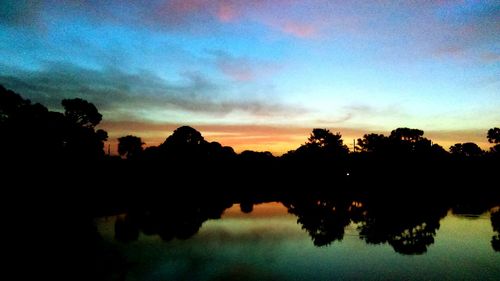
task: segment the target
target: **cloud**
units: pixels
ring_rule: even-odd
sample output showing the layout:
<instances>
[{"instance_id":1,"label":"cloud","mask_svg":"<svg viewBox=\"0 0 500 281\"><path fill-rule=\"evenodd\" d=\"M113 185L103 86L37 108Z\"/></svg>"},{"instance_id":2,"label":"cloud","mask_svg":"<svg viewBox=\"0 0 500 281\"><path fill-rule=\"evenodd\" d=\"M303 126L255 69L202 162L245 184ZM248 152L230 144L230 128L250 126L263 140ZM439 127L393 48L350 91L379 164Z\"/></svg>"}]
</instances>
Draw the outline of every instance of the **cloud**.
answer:
<instances>
[{"instance_id":1,"label":"cloud","mask_svg":"<svg viewBox=\"0 0 500 281\"><path fill-rule=\"evenodd\" d=\"M469 48L486 43L498 43L497 36L500 32L500 7L497 0L471 1L365 1L318 0L314 1L280 0L269 1L261 0L222 0L218 1L204 0L174 0L166 1L156 0L143 2L111 0L107 1L27 1L7 1L0 9L0 23L15 25L43 25L45 21L58 17L91 19L97 26L105 23L133 28L148 28L154 31L185 32L208 35L223 32L228 25L242 27L249 24L256 24L266 27L269 31L278 32L302 39L330 38L335 40L347 37L365 41L377 40L392 44L396 42L405 41L414 48L422 48L427 52L431 52L462 47Z\"/></svg>"},{"instance_id":2,"label":"cloud","mask_svg":"<svg viewBox=\"0 0 500 281\"><path fill-rule=\"evenodd\" d=\"M401 116L405 115L400 109L397 105L390 105L380 108L382 107L377 107L365 104L351 104L353 105L344 106L343 109L350 114L355 115L366 117L368 116L385 115L397 115Z\"/></svg>"},{"instance_id":3,"label":"cloud","mask_svg":"<svg viewBox=\"0 0 500 281\"><path fill-rule=\"evenodd\" d=\"M357 128L363 127L368 128L373 128L373 120L381 120L381 122L374 122L379 124L383 124L384 118L390 117L399 119L408 118L408 115L402 112L401 108L395 105L379 106L377 107L361 103L357 104L342 106L337 115L326 118L315 119L315 123L322 126L331 127L339 127L337 126L345 127L347 126Z\"/></svg>"},{"instance_id":4,"label":"cloud","mask_svg":"<svg viewBox=\"0 0 500 281\"><path fill-rule=\"evenodd\" d=\"M496 63L500 62L500 53L489 52L485 52L481 57L484 62L491 63Z\"/></svg>"},{"instance_id":5,"label":"cloud","mask_svg":"<svg viewBox=\"0 0 500 281\"><path fill-rule=\"evenodd\" d=\"M282 25L282 31L300 38L311 38L317 35L318 31L315 26L309 24L293 22L287 22Z\"/></svg>"},{"instance_id":6,"label":"cloud","mask_svg":"<svg viewBox=\"0 0 500 281\"><path fill-rule=\"evenodd\" d=\"M270 76L277 72L282 66L276 63L258 60L245 57L235 57L224 51L214 51L209 53L214 56L216 66L221 72L235 81L244 82L254 81L260 78L265 78Z\"/></svg>"},{"instance_id":7,"label":"cloud","mask_svg":"<svg viewBox=\"0 0 500 281\"><path fill-rule=\"evenodd\" d=\"M219 6L217 10L217 18L222 22L230 22L234 20L239 16L238 12L235 7L234 4L230 3L221 3L223 4Z\"/></svg>"},{"instance_id":8,"label":"cloud","mask_svg":"<svg viewBox=\"0 0 500 281\"><path fill-rule=\"evenodd\" d=\"M174 110L212 115L228 114L234 111L239 111L258 116L269 116L305 113L304 108L279 103L253 99L230 98L224 92L224 87L215 84L199 73L183 73L183 81L174 83L166 80L148 71L127 72L114 68L90 69L67 63L61 63L49 62L41 69L34 71L4 68L0 77L0 83L24 96L53 108L59 108L61 99L79 97L86 99L96 104L100 110L123 112L133 115L138 112L152 110Z\"/></svg>"},{"instance_id":9,"label":"cloud","mask_svg":"<svg viewBox=\"0 0 500 281\"><path fill-rule=\"evenodd\" d=\"M4 24L10 26L15 26L34 27L41 24L40 12L43 7L42 1L38 0L8 0L2 2L0 6L0 24Z\"/></svg>"}]
</instances>

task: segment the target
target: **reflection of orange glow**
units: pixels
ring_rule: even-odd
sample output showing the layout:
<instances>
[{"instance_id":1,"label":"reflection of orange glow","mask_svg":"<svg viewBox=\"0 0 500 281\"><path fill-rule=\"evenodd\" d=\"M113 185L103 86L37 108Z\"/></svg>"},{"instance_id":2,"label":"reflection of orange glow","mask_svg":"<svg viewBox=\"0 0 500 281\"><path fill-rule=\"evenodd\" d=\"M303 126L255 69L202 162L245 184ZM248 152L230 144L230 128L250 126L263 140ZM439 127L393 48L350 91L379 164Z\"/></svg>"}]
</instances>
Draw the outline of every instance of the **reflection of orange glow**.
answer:
<instances>
[{"instance_id":1,"label":"reflection of orange glow","mask_svg":"<svg viewBox=\"0 0 500 281\"><path fill-rule=\"evenodd\" d=\"M240 204L235 204L224 212L223 217L228 218L246 217L261 218L275 217L284 216L288 214L287 208L282 204L278 202L272 202L259 204L254 205L252 212L247 214L242 212L241 213Z\"/></svg>"},{"instance_id":2,"label":"reflection of orange glow","mask_svg":"<svg viewBox=\"0 0 500 281\"><path fill-rule=\"evenodd\" d=\"M359 208L361 208L363 205L363 203L358 201L353 201L351 205L354 207Z\"/></svg>"}]
</instances>

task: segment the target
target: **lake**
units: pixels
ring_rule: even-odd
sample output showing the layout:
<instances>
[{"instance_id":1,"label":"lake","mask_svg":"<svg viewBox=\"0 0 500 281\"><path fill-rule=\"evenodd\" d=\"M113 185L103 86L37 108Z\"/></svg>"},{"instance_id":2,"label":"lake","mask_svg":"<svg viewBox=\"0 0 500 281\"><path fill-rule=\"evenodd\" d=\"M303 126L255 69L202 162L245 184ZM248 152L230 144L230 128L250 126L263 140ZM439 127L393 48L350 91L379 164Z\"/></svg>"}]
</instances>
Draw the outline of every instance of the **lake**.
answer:
<instances>
[{"instance_id":1,"label":"lake","mask_svg":"<svg viewBox=\"0 0 500 281\"><path fill-rule=\"evenodd\" d=\"M195 202L189 208L179 203L176 207L134 212L97 218L94 222L102 239L102 247L110 250L102 257L103 275L108 280L384 280L500 280L500 254L498 247L499 206L474 207L461 205L453 209L446 204L419 204L419 207L410 206L405 202L397 202L390 206L384 202L307 198L285 200L281 202L246 202L222 203L217 206L200 206Z\"/></svg>"}]
</instances>

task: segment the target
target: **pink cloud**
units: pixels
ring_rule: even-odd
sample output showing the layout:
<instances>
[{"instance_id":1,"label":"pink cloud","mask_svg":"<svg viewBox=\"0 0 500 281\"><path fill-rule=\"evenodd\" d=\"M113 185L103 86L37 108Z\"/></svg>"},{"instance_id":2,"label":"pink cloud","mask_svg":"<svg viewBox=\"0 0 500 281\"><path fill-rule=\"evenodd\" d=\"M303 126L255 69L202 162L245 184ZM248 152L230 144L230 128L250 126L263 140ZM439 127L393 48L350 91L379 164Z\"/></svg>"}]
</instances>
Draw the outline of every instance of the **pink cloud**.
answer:
<instances>
[{"instance_id":1,"label":"pink cloud","mask_svg":"<svg viewBox=\"0 0 500 281\"><path fill-rule=\"evenodd\" d=\"M380 0L374 1L351 0L353 1L327 0L301 1L297 0L189 0L149 1L142 3L130 0L122 1L111 0L97 4L93 1L55 1L48 11L48 5L38 5L28 9L18 8L16 14L6 20L13 24L26 24L30 21L43 24L43 20L33 15L44 14L38 10L66 15L76 11L75 16L92 16L97 22L106 21L115 24L126 24L136 26L145 26L156 31L175 31L205 34L218 33L224 25L259 25L273 34L286 34L300 39L335 38L349 38L386 43L391 46L403 39L414 49L418 48L427 52L442 48L451 42L469 48L494 42L500 29L500 24L495 8L497 4L494 0L476 1L453 0L397 1Z\"/></svg>"},{"instance_id":2,"label":"pink cloud","mask_svg":"<svg viewBox=\"0 0 500 281\"><path fill-rule=\"evenodd\" d=\"M195 11L200 11L204 9L205 7L209 2L205 0L173 0L166 3L165 8L173 12L180 13L189 13Z\"/></svg>"},{"instance_id":3,"label":"pink cloud","mask_svg":"<svg viewBox=\"0 0 500 281\"><path fill-rule=\"evenodd\" d=\"M298 11L304 3L296 0L277 0L273 1L253 0L244 1L230 0L213 1L205 0L172 0L161 6L157 13L158 20L168 23L179 24L198 24L202 23L208 25L215 23L226 24L244 24L247 22L253 22L264 25L272 29L300 38L314 38L318 33L318 28L312 21L306 23L304 17L307 16L309 21L309 15L305 15ZM318 3L304 5L312 7L317 11L321 6L320 0ZM312 15L314 18L318 15Z\"/></svg>"},{"instance_id":4,"label":"pink cloud","mask_svg":"<svg viewBox=\"0 0 500 281\"><path fill-rule=\"evenodd\" d=\"M310 24L306 24L297 22L285 22L281 27L282 31L288 34L301 38L311 38L316 36L318 32L317 28L314 26Z\"/></svg>"},{"instance_id":5,"label":"pink cloud","mask_svg":"<svg viewBox=\"0 0 500 281\"><path fill-rule=\"evenodd\" d=\"M223 3L219 5L217 12L217 18L222 22L230 22L234 20L238 16L238 12L234 6L230 4L225 4Z\"/></svg>"}]
</instances>

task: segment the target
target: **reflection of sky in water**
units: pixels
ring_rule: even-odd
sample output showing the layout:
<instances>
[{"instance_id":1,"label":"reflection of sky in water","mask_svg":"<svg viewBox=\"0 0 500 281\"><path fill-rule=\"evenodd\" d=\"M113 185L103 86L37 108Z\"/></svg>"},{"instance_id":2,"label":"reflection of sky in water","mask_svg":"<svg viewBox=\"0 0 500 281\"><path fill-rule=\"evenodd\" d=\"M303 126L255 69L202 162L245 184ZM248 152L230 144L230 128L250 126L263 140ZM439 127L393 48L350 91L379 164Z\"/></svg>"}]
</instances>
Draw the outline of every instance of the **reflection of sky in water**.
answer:
<instances>
[{"instance_id":1,"label":"reflection of sky in water","mask_svg":"<svg viewBox=\"0 0 500 281\"><path fill-rule=\"evenodd\" d=\"M426 254L422 255L406 256L398 254L388 245L369 245L359 238L356 226L352 224L347 227L342 241L336 241L325 247L315 247L307 234L296 222L296 217L287 213L286 208L277 203L255 205L252 214L242 214L237 204L226 211L221 220L210 220L204 223L199 232L189 240L175 240L165 243L157 236L141 235L138 241L127 244L113 242L127 258L131 265L126 280L383 280L497 280L500 275L500 254L493 251L490 243L493 233L488 214L473 218L463 216L449 215L441 220L434 244L430 245ZM98 223L99 229L106 240L112 241L114 219L103 220Z\"/></svg>"}]
</instances>

